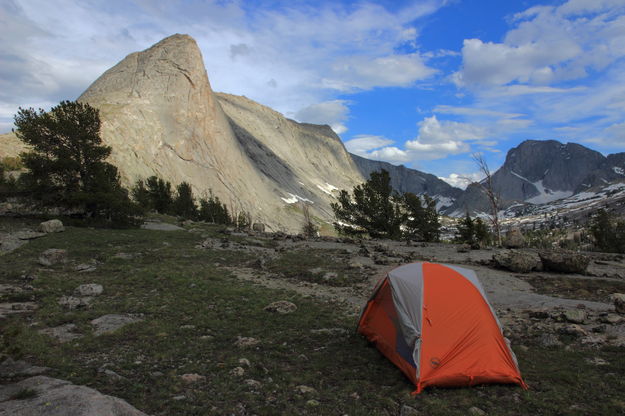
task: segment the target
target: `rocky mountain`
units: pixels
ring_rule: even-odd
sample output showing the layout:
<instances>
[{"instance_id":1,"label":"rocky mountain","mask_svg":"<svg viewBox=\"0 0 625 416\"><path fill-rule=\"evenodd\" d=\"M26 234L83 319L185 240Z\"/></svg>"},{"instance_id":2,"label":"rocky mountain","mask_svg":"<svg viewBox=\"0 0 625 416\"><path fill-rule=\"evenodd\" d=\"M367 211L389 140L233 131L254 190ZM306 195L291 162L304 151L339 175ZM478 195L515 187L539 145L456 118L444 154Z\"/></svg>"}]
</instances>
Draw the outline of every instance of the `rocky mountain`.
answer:
<instances>
[{"instance_id":1,"label":"rocky mountain","mask_svg":"<svg viewBox=\"0 0 625 416\"><path fill-rule=\"evenodd\" d=\"M625 154L621 153L606 157L599 153L584 146L573 143L564 144L554 140L543 141L527 140L509 151L504 164L493 175L493 186L500 195L503 208L519 202L534 204L543 204L569 197L597 185L602 185L625 179ZM479 185L475 184L468 188L445 213L453 215L462 215L468 210L472 212L487 212L488 203Z\"/></svg>"},{"instance_id":2,"label":"rocky mountain","mask_svg":"<svg viewBox=\"0 0 625 416\"><path fill-rule=\"evenodd\" d=\"M408 168L402 165L398 166L382 161L376 161L364 158L351 153L352 158L360 171L365 178L369 178L371 173L383 169L388 171L391 179L391 184L393 188L400 193L410 192L417 195L426 194L437 201L437 209L444 209L452 206L456 199L460 197L464 192L460 189L452 186L432 174L428 174L417 170Z\"/></svg>"},{"instance_id":3,"label":"rocky mountain","mask_svg":"<svg viewBox=\"0 0 625 416\"><path fill-rule=\"evenodd\" d=\"M113 148L111 162L119 168L124 183L129 185L142 178L157 175L175 184L185 181L191 184L195 194L201 196L213 192L234 211L245 211L251 214L253 221L263 222L273 230L298 231L302 224L300 203L308 203L313 216L325 221L331 221L330 202L336 189L349 189L364 180L339 138L326 126L314 126L295 122L270 109L243 97L214 93L211 88L200 51L195 41L187 35L172 35L144 51L130 54L94 82L78 99L100 109L103 141Z\"/></svg>"}]
</instances>

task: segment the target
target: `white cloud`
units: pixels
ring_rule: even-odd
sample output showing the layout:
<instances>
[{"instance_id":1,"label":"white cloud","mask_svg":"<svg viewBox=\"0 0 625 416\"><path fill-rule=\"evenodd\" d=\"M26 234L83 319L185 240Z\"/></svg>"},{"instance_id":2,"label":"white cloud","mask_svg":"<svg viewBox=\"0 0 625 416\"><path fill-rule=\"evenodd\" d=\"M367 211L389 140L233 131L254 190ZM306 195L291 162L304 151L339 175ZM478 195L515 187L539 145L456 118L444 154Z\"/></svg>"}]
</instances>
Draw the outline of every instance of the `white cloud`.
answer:
<instances>
[{"instance_id":1,"label":"white cloud","mask_svg":"<svg viewBox=\"0 0 625 416\"><path fill-rule=\"evenodd\" d=\"M452 173L445 177L437 177L440 179L448 183L453 186L459 188L464 189L471 183L480 181L484 176L480 173L470 173L462 174Z\"/></svg>"},{"instance_id":2,"label":"white cloud","mask_svg":"<svg viewBox=\"0 0 625 416\"><path fill-rule=\"evenodd\" d=\"M380 160L395 164L409 162L413 160L413 155L408 151L400 149L394 146L388 146L369 152L366 157L375 160Z\"/></svg>"},{"instance_id":3,"label":"white cloud","mask_svg":"<svg viewBox=\"0 0 625 416\"><path fill-rule=\"evenodd\" d=\"M347 118L349 113L348 102L344 100L333 100L311 105L298 111L294 116L298 121L315 124L327 124L339 135L347 131L347 127L343 124Z\"/></svg>"},{"instance_id":4,"label":"white cloud","mask_svg":"<svg viewBox=\"0 0 625 416\"><path fill-rule=\"evenodd\" d=\"M368 153L372 151L394 143L394 141L381 136L367 135L358 135L352 139L345 142L344 144L348 151L355 154L365 157L367 157Z\"/></svg>"},{"instance_id":5,"label":"white cloud","mask_svg":"<svg viewBox=\"0 0 625 416\"><path fill-rule=\"evenodd\" d=\"M415 20L434 12L444 4L444 0L425 0L393 11L371 1L343 4L327 1L311 5L274 2L271 8L239 1L193 2L178 0L165 2L110 0L105 6L97 2L27 0L21 1L5 0L0 5L0 51L0 102L13 106L28 105L32 102L57 102L62 99L74 99L105 70L130 53L141 50L174 33L188 33L196 39L202 51L211 83L215 90L244 95L291 116L312 105L329 101L342 91L355 91L383 86L406 86L429 77L435 72L418 52L398 54L397 47L407 44L416 45L418 33L414 26ZM344 130L341 122L333 126L339 131Z\"/></svg>"}]
</instances>

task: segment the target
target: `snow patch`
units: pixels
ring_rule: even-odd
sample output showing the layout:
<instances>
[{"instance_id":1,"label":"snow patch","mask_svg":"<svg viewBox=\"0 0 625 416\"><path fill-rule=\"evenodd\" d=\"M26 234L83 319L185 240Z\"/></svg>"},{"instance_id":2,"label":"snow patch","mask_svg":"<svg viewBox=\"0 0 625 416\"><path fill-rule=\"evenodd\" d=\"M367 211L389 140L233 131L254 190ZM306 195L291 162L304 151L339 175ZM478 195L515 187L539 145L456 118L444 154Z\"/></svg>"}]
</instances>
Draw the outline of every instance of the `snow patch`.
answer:
<instances>
[{"instance_id":1,"label":"snow patch","mask_svg":"<svg viewBox=\"0 0 625 416\"><path fill-rule=\"evenodd\" d=\"M454 203L455 199L448 197L438 195L433 198L436 202L436 210L439 211L443 208L451 206Z\"/></svg>"},{"instance_id":2,"label":"snow patch","mask_svg":"<svg viewBox=\"0 0 625 416\"><path fill-rule=\"evenodd\" d=\"M571 191L553 191L544 187L542 180L531 183L535 186L539 193L540 194L525 201L534 204L543 204L551 202L557 200L569 197L574 193Z\"/></svg>"},{"instance_id":3,"label":"snow patch","mask_svg":"<svg viewBox=\"0 0 625 416\"><path fill-rule=\"evenodd\" d=\"M332 192L338 190L338 188L326 182L324 185L320 185L318 184L317 186L320 190L329 195L333 195Z\"/></svg>"},{"instance_id":4,"label":"snow patch","mask_svg":"<svg viewBox=\"0 0 625 416\"><path fill-rule=\"evenodd\" d=\"M530 181L526 178L518 174L513 171L510 171L510 173L511 173L519 178L523 180L531 183L531 181Z\"/></svg>"},{"instance_id":5,"label":"snow patch","mask_svg":"<svg viewBox=\"0 0 625 416\"><path fill-rule=\"evenodd\" d=\"M292 204L296 203L300 201L303 202L314 203L314 202L306 198L290 193L288 193L289 197L287 198L281 197L281 198L284 202L288 204Z\"/></svg>"},{"instance_id":6,"label":"snow patch","mask_svg":"<svg viewBox=\"0 0 625 416\"><path fill-rule=\"evenodd\" d=\"M625 176L625 172L622 168L614 166L613 168L612 168L615 173L620 175Z\"/></svg>"}]
</instances>

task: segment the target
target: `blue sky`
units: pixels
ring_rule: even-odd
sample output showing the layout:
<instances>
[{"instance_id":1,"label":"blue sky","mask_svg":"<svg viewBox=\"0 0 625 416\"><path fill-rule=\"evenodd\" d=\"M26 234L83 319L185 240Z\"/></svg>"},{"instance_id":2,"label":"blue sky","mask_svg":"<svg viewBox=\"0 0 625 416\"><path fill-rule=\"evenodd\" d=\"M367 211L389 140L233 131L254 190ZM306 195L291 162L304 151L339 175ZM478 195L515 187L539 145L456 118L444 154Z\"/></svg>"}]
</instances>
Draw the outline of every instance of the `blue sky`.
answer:
<instances>
[{"instance_id":1,"label":"blue sky","mask_svg":"<svg viewBox=\"0 0 625 416\"><path fill-rule=\"evenodd\" d=\"M433 173L459 185L462 177L476 178L476 169L470 155L481 151L493 170L502 164L507 150L526 139L552 139L582 143L605 154L625 151L625 0L531 0L303 1L110 0L106 1L72 0L0 0L0 123L0 132L9 131L18 105L48 108L64 99L76 99L99 75L131 52L145 49L172 33L186 33L194 37L201 48L213 90L248 96L297 120L331 125L352 152Z\"/></svg>"}]
</instances>

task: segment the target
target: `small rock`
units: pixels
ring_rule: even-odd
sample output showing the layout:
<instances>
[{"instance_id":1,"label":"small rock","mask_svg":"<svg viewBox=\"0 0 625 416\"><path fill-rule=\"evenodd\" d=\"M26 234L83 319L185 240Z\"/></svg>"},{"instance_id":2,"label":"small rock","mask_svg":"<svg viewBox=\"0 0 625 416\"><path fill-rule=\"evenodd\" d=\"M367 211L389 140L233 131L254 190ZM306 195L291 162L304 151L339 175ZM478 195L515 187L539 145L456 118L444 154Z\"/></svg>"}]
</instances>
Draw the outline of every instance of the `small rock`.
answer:
<instances>
[{"instance_id":1,"label":"small rock","mask_svg":"<svg viewBox=\"0 0 625 416\"><path fill-rule=\"evenodd\" d=\"M60 220L56 219L51 220L40 223L39 227L39 231L43 232L44 233L52 233L63 232L64 228L63 224Z\"/></svg>"},{"instance_id":2,"label":"small rock","mask_svg":"<svg viewBox=\"0 0 625 416\"><path fill-rule=\"evenodd\" d=\"M587 312L581 309L568 309L563 312L563 318L568 322L570 322L580 324L584 323L587 317Z\"/></svg>"},{"instance_id":3,"label":"small rock","mask_svg":"<svg viewBox=\"0 0 625 416\"><path fill-rule=\"evenodd\" d=\"M297 310L297 306L293 303L285 300L282 300L271 303L264 308L265 311L276 312L280 314L288 314L293 312Z\"/></svg>"},{"instance_id":4,"label":"small rock","mask_svg":"<svg viewBox=\"0 0 625 416\"><path fill-rule=\"evenodd\" d=\"M107 314L95 319L89 322L94 326L94 334L97 336L105 334L110 334L127 325L138 322L143 321L143 319L137 316L133 315L129 315Z\"/></svg>"},{"instance_id":5,"label":"small rock","mask_svg":"<svg viewBox=\"0 0 625 416\"><path fill-rule=\"evenodd\" d=\"M332 336L344 335L349 334L347 330L343 328L322 328L320 329L314 329L310 330L310 333L316 335L334 335Z\"/></svg>"},{"instance_id":6,"label":"small rock","mask_svg":"<svg viewBox=\"0 0 625 416\"><path fill-rule=\"evenodd\" d=\"M86 273L91 272L96 270L97 268L94 264L85 263L81 264L80 264L75 267L74 266L74 270L80 273Z\"/></svg>"},{"instance_id":7,"label":"small rock","mask_svg":"<svg viewBox=\"0 0 625 416\"><path fill-rule=\"evenodd\" d=\"M599 357L594 357L591 359L586 359L587 362L594 365L598 366L602 366L610 364L609 363L603 359Z\"/></svg>"},{"instance_id":8,"label":"small rock","mask_svg":"<svg viewBox=\"0 0 625 416\"><path fill-rule=\"evenodd\" d=\"M262 383L256 380L252 379L245 379L243 383L252 388L256 389L260 389L262 385Z\"/></svg>"},{"instance_id":9,"label":"small rock","mask_svg":"<svg viewBox=\"0 0 625 416\"><path fill-rule=\"evenodd\" d=\"M184 383L190 384L205 381L207 377L198 374L196 373L188 373L180 376L180 377Z\"/></svg>"},{"instance_id":10,"label":"small rock","mask_svg":"<svg viewBox=\"0 0 625 416\"><path fill-rule=\"evenodd\" d=\"M613 293L615 294L610 295L610 297L613 301L616 312L620 314L625 314L625 294L621 293Z\"/></svg>"},{"instance_id":11,"label":"small rock","mask_svg":"<svg viewBox=\"0 0 625 416\"><path fill-rule=\"evenodd\" d=\"M318 407L320 404L320 402L314 399L311 399L307 401L306 404L308 407Z\"/></svg>"},{"instance_id":12,"label":"small rock","mask_svg":"<svg viewBox=\"0 0 625 416\"><path fill-rule=\"evenodd\" d=\"M539 342L542 346L549 347L560 346L563 344L562 343L555 334L549 333L544 333L540 336L539 341Z\"/></svg>"},{"instance_id":13,"label":"small rock","mask_svg":"<svg viewBox=\"0 0 625 416\"><path fill-rule=\"evenodd\" d=\"M91 297L81 297L67 296L63 296L59 299L58 304L69 310L84 309L88 308L91 301Z\"/></svg>"},{"instance_id":14,"label":"small rock","mask_svg":"<svg viewBox=\"0 0 625 416\"><path fill-rule=\"evenodd\" d=\"M252 337L237 337L237 339L234 344L237 348L243 349L250 348L259 344L261 341L257 339Z\"/></svg>"},{"instance_id":15,"label":"small rock","mask_svg":"<svg viewBox=\"0 0 625 416\"><path fill-rule=\"evenodd\" d=\"M600 346L606 343L606 337L601 335L590 335L585 337L580 340L581 344L585 345L596 346Z\"/></svg>"},{"instance_id":16,"label":"small rock","mask_svg":"<svg viewBox=\"0 0 625 416\"><path fill-rule=\"evenodd\" d=\"M116 380L121 380L125 378L114 371L106 368L102 368L97 371L102 374L103 374L111 379Z\"/></svg>"},{"instance_id":17,"label":"small rock","mask_svg":"<svg viewBox=\"0 0 625 416\"><path fill-rule=\"evenodd\" d=\"M338 278L338 273L334 272L327 272L323 275L322 279L327 282Z\"/></svg>"},{"instance_id":18,"label":"small rock","mask_svg":"<svg viewBox=\"0 0 625 416\"><path fill-rule=\"evenodd\" d=\"M177 401L181 401L186 400L186 396L184 395L177 395L172 397L172 400Z\"/></svg>"},{"instance_id":19,"label":"small rock","mask_svg":"<svg viewBox=\"0 0 625 416\"><path fill-rule=\"evenodd\" d=\"M484 416L488 414L483 410L477 407L471 407L468 412L470 416Z\"/></svg>"},{"instance_id":20,"label":"small rock","mask_svg":"<svg viewBox=\"0 0 625 416\"><path fill-rule=\"evenodd\" d=\"M468 244L460 244L456 249L458 253L467 253L471 251L471 246Z\"/></svg>"},{"instance_id":21,"label":"small rock","mask_svg":"<svg viewBox=\"0 0 625 416\"><path fill-rule=\"evenodd\" d=\"M60 263L65 263L67 260L67 251L62 249L48 249L41 254L38 259L38 264L45 266L51 266Z\"/></svg>"},{"instance_id":22,"label":"small rock","mask_svg":"<svg viewBox=\"0 0 625 416\"><path fill-rule=\"evenodd\" d=\"M264 223L254 223L252 226L252 230L256 232L264 233L266 228Z\"/></svg>"},{"instance_id":23,"label":"small rock","mask_svg":"<svg viewBox=\"0 0 625 416\"><path fill-rule=\"evenodd\" d=\"M230 371L230 375L233 376L237 377L241 377L245 374L245 370L241 367L235 367Z\"/></svg>"},{"instance_id":24,"label":"small rock","mask_svg":"<svg viewBox=\"0 0 625 416\"><path fill-rule=\"evenodd\" d=\"M304 385L299 385L295 387L295 391L296 393L305 395L310 394L316 394L317 392L317 390L312 387L311 387Z\"/></svg>"},{"instance_id":25,"label":"small rock","mask_svg":"<svg viewBox=\"0 0 625 416\"><path fill-rule=\"evenodd\" d=\"M622 322L625 318L624 318L619 315L612 313L608 313L607 315L600 317L600 321L607 324L616 325Z\"/></svg>"},{"instance_id":26,"label":"small rock","mask_svg":"<svg viewBox=\"0 0 625 416\"><path fill-rule=\"evenodd\" d=\"M64 343L82 337L82 334L74 332L76 328L75 324L69 323L55 327L42 329L37 332L49 336L58 340L59 342Z\"/></svg>"},{"instance_id":27,"label":"small rock","mask_svg":"<svg viewBox=\"0 0 625 416\"><path fill-rule=\"evenodd\" d=\"M400 412L400 416L418 416L421 414L414 408L409 406L404 404L405 405L402 405Z\"/></svg>"},{"instance_id":28,"label":"small rock","mask_svg":"<svg viewBox=\"0 0 625 416\"><path fill-rule=\"evenodd\" d=\"M240 358L238 361L241 366L250 367L250 361L246 358Z\"/></svg>"},{"instance_id":29,"label":"small rock","mask_svg":"<svg viewBox=\"0 0 625 416\"><path fill-rule=\"evenodd\" d=\"M562 330L562 332L566 334L575 336L580 337L588 335L587 331L583 328L580 326L576 324L572 324L565 326Z\"/></svg>"},{"instance_id":30,"label":"small rock","mask_svg":"<svg viewBox=\"0 0 625 416\"><path fill-rule=\"evenodd\" d=\"M97 296L103 293L103 286L99 284L92 283L88 284L83 284L79 286L73 291L76 296Z\"/></svg>"}]
</instances>

